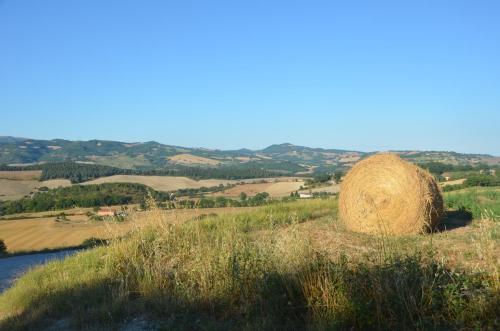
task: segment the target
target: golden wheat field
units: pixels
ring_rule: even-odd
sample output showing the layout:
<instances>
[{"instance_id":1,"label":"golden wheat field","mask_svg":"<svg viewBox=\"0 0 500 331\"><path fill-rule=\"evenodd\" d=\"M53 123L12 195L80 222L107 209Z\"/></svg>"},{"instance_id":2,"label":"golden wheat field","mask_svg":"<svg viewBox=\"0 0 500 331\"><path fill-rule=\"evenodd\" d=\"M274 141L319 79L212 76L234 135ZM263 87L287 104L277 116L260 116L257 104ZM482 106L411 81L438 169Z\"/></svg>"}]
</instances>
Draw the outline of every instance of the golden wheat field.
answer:
<instances>
[{"instance_id":1,"label":"golden wheat field","mask_svg":"<svg viewBox=\"0 0 500 331\"><path fill-rule=\"evenodd\" d=\"M57 179L44 181L32 180L22 180L6 179L0 178L0 200L10 200L19 199L33 192L36 192L38 188L42 187L46 187L50 189L59 187L63 187L70 186L71 182L65 179Z\"/></svg>"},{"instance_id":2,"label":"golden wheat field","mask_svg":"<svg viewBox=\"0 0 500 331\"><path fill-rule=\"evenodd\" d=\"M300 187L304 185L304 183L302 180L298 181L281 181L277 182L253 183L249 183L241 184L235 187L228 189L223 192L219 192L212 195L217 196L221 196L230 197L234 198L239 196L243 192L249 196L253 196L261 192L266 192L272 197L281 197L290 195L290 193L299 190Z\"/></svg>"},{"instance_id":3,"label":"golden wheat field","mask_svg":"<svg viewBox=\"0 0 500 331\"><path fill-rule=\"evenodd\" d=\"M186 177L162 176L148 176L126 175L113 175L115 176L104 177L85 182L83 185L109 183L134 183L143 184L159 191L171 191L180 189L191 188L210 187L222 184L236 183L232 180L221 180L215 179L201 180L197 181Z\"/></svg>"},{"instance_id":4,"label":"golden wheat field","mask_svg":"<svg viewBox=\"0 0 500 331\"><path fill-rule=\"evenodd\" d=\"M225 196L237 196L243 191L250 195L254 195L257 193L266 191L272 196L283 196L297 190L303 184L302 179L298 179L294 177L258 178L251 179L235 180L214 179L196 180L187 177L173 176L150 176L128 175L115 175L113 176L103 177L82 183L82 185L109 183L134 183L143 184L159 191L173 191L181 189L185 189L217 186L221 184L225 185L230 184L239 185L235 188L226 190Z\"/></svg>"},{"instance_id":5,"label":"golden wheat field","mask_svg":"<svg viewBox=\"0 0 500 331\"><path fill-rule=\"evenodd\" d=\"M310 193L308 192L315 193L319 193L323 192L330 193L339 193L340 189L340 185L338 184L331 184L331 185L319 187L311 189L306 189L298 191L301 193Z\"/></svg>"},{"instance_id":6,"label":"golden wheat field","mask_svg":"<svg viewBox=\"0 0 500 331\"><path fill-rule=\"evenodd\" d=\"M148 212L132 212L124 222L104 221L97 221L91 220L83 213L91 209L74 209L75 215L66 216L67 221L56 221L56 212L51 212L54 216L48 216L49 212L28 214L33 218L5 220L0 220L0 234L8 248L9 252L39 250L45 249L76 246L81 244L86 239L94 237L104 239L122 235L133 228L139 227L147 222ZM214 208L212 209L181 209L165 211L157 211L163 219L172 224L181 223L201 215L214 213L219 215L232 214L250 210L253 208ZM64 212L71 213L71 210Z\"/></svg>"},{"instance_id":7,"label":"golden wheat field","mask_svg":"<svg viewBox=\"0 0 500 331\"><path fill-rule=\"evenodd\" d=\"M40 170L35 170L31 171L0 171L0 179L21 180L37 180L40 178L42 171Z\"/></svg>"},{"instance_id":8,"label":"golden wheat field","mask_svg":"<svg viewBox=\"0 0 500 331\"><path fill-rule=\"evenodd\" d=\"M189 154L177 154L179 155L172 156L168 158L171 162L181 164L191 165L194 164L215 165L219 165L221 162L217 160Z\"/></svg>"}]
</instances>

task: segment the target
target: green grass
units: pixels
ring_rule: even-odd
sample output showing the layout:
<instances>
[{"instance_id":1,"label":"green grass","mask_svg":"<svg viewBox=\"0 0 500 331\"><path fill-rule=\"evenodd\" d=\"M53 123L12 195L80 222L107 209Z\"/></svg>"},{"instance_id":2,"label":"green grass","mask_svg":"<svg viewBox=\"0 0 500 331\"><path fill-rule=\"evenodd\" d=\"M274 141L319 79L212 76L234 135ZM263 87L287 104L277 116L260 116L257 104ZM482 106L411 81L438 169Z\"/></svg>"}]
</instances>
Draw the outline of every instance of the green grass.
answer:
<instances>
[{"instance_id":1,"label":"green grass","mask_svg":"<svg viewBox=\"0 0 500 331\"><path fill-rule=\"evenodd\" d=\"M152 212L149 225L111 243L35 269L19 279L13 287L0 296L0 330L39 329L67 319L69 328L116 328L135 316L153 321L165 330L263 330L292 329L297 330L354 329L368 330L381 329L498 329L500 312L500 288L498 274L452 268L434 256L432 247L424 249L419 244L412 249L386 251L387 247L395 247L388 238L365 237L377 247L385 247L380 254L348 255L347 251L332 255L312 244L313 239L303 229L308 226L332 226L342 231L336 224L336 199L325 199L271 205L237 215L212 215L180 225L165 224L160 213ZM401 243L408 243L403 237Z\"/></svg>"},{"instance_id":2,"label":"green grass","mask_svg":"<svg viewBox=\"0 0 500 331\"><path fill-rule=\"evenodd\" d=\"M500 188L482 188L474 187L455 192L445 193L445 204L446 208L450 209L465 210L471 212L474 218L481 218L486 213L495 215L500 217Z\"/></svg>"}]
</instances>

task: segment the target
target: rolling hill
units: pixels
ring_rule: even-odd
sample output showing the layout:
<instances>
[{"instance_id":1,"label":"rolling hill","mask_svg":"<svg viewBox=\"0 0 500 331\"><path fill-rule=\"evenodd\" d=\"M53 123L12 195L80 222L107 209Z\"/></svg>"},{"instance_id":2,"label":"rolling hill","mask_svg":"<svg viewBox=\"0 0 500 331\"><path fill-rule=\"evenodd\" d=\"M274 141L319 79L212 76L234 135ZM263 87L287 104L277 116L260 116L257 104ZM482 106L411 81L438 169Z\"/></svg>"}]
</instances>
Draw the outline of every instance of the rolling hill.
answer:
<instances>
[{"instance_id":1,"label":"rolling hill","mask_svg":"<svg viewBox=\"0 0 500 331\"><path fill-rule=\"evenodd\" d=\"M233 167L272 170L289 174L302 172L306 172L312 169L323 170L330 170L340 168L347 168L360 159L373 153L335 149L313 148L286 143L282 144L275 144L261 150L240 149L236 150L215 150L200 148L192 148L161 144L153 141L133 143L101 140L73 141L60 139L44 140L3 136L0 140L0 164L27 164L69 161L110 166L125 169L137 169L144 170L174 168L181 166L212 167ZM394 151L404 158L417 163L437 161L453 164L475 164L479 163L500 164L500 157L481 154L465 154L443 151Z\"/></svg>"}]
</instances>

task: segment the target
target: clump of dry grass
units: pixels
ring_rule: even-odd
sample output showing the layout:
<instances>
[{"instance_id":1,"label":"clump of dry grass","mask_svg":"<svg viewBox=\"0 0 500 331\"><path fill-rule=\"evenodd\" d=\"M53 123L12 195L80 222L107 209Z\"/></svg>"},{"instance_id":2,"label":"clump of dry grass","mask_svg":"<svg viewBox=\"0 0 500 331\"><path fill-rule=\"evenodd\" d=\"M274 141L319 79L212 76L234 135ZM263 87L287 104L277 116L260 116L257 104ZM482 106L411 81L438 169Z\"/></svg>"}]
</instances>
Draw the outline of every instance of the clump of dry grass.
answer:
<instances>
[{"instance_id":1,"label":"clump of dry grass","mask_svg":"<svg viewBox=\"0 0 500 331\"><path fill-rule=\"evenodd\" d=\"M419 233L434 228L443 214L443 199L438 186L432 176L427 172L393 154L378 154L361 161L352 168L342 182L339 204L340 217L348 228L356 232L394 234L398 235Z\"/></svg>"}]
</instances>

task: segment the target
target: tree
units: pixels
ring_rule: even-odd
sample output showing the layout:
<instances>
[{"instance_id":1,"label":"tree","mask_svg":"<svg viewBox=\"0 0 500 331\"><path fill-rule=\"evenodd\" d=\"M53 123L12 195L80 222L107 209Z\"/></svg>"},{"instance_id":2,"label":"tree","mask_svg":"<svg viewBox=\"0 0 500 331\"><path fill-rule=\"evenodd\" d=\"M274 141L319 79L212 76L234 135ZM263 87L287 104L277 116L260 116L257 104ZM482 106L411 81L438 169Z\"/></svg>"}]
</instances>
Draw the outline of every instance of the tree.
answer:
<instances>
[{"instance_id":1,"label":"tree","mask_svg":"<svg viewBox=\"0 0 500 331\"><path fill-rule=\"evenodd\" d=\"M256 206L264 204L269 196L270 195L266 192L262 192L258 193L253 197L250 200L250 204Z\"/></svg>"},{"instance_id":2,"label":"tree","mask_svg":"<svg viewBox=\"0 0 500 331\"><path fill-rule=\"evenodd\" d=\"M313 181L319 183L323 183L328 182L331 178L329 174L325 173L321 174L319 174L314 177Z\"/></svg>"},{"instance_id":3,"label":"tree","mask_svg":"<svg viewBox=\"0 0 500 331\"><path fill-rule=\"evenodd\" d=\"M241 192L240 195L240 200L245 201L247 198L247 194L245 192Z\"/></svg>"},{"instance_id":4,"label":"tree","mask_svg":"<svg viewBox=\"0 0 500 331\"><path fill-rule=\"evenodd\" d=\"M216 196L215 203L215 207L222 208L227 206L228 202L228 201L225 197L221 196L217 197Z\"/></svg>"},{"instance_id":5,"label":"tree","mask_svg":"<svg viewBox=\"0 0 500 331\"><path fill-rule=\"evenodd\" d=\"M3 255L7 253L7 247L3 240L1 238L0 241L0 255Z\"/></svg>"},{"instance_id":6,"label":"tree","mask_svg":"<svg viewBox=\"0 0 500 331\"><path fill-rule=\"evenodd\" d=\"M339 171L335 171L334 175L333 176L336 183L339 183L343 175L343 172Z\"/></svg>"}]
</instances>

